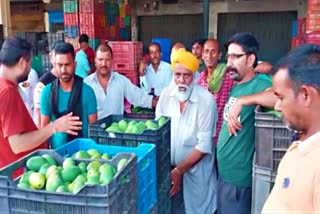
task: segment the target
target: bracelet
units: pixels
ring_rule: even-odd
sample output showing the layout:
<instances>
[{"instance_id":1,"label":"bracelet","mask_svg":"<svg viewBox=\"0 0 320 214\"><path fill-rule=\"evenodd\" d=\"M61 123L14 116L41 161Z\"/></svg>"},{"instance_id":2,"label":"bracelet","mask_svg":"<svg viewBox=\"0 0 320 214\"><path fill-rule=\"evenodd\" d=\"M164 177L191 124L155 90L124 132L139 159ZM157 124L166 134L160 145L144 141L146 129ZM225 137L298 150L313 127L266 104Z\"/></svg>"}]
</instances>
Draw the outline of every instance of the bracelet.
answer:
<instances>
[{"instance_id":1,"label":"bracelet","mask_svg":"<svg viewBox=\"0 0 320 214\"><path fill-rule=\"evenodd\" d=\"M178 169L176 166L174 169L181 177L182 175L182 174Z\"/></svg>"}]
</instances>

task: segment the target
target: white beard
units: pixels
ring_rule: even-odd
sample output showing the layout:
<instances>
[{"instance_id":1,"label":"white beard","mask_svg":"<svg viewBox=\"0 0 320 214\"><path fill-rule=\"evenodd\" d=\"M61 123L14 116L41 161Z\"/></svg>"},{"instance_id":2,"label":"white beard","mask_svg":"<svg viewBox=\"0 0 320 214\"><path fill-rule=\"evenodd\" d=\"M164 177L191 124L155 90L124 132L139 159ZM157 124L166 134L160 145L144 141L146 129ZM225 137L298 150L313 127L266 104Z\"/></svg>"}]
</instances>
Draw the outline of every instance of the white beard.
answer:
<instances>
[{"instance_id":1,"label":"white beard","mask_svg":"<svg viewBox=\"0 0 320 214\"><path fill-rule=\"evenodd\" d=\"M174 90L175 92L174 91L175 96L180 102L184 102L188 100L189 99L193 88L193 84L192 83L189 85L182 84L176 85L176 86ZM185 90L181 90L178 88L182 88L180 87L185 88Z\"/></svg>"}]
</instances>

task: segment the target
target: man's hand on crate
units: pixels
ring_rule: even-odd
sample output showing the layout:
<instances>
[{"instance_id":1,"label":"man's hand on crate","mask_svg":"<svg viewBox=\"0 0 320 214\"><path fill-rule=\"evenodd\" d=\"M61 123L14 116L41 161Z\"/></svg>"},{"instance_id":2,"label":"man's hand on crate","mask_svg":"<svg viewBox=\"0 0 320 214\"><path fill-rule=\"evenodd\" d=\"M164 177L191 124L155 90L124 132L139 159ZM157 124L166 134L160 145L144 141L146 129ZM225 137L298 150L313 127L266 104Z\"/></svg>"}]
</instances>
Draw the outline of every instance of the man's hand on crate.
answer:
<instances>
[{"instance_id":1,"label":"man's hand on crate","mask_svg":"<svg viewBox=\"0 0 320 214\"><path fill-rule=\"evenodd\" d=\"M240 130L241 130L242 126L240 120L240 116L242 109L242 104L240 100L238 98L232 105L230 109L229 110L227 118L227 124L229 133L234 135L237 136L237 131Z\"/></svg>"}]
</instances>

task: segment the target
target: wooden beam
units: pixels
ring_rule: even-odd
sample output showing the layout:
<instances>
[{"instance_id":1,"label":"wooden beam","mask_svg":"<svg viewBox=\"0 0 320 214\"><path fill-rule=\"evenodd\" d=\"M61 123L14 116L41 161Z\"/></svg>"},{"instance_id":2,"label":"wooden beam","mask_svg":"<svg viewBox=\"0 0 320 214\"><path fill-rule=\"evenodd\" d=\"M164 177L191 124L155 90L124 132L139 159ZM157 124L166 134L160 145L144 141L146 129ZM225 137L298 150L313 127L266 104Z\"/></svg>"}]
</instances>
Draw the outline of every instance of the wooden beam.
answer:
<instances>
[{"instance_id":1,"label":"wooden beam","mask_svg":"<svg viewBox=\"0 0 320 214\"><path fill-rule=\"evenodd\" d=\"M3 27L3 31L4 37L12 36L11 35L11 22L10 5L10 0L0 0L0 12L1 20Z\"/></svg>"}]
</instances>

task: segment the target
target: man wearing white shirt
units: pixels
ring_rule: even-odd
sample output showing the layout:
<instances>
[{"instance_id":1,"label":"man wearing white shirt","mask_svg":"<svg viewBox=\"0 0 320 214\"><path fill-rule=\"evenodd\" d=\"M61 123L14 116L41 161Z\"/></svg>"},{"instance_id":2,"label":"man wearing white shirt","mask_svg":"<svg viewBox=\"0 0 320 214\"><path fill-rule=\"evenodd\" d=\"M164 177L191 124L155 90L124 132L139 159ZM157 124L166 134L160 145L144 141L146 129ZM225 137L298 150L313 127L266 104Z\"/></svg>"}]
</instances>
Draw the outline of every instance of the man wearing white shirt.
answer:
<instances>
[{"instance_id":1,"label":"man wearing white shirt","mask_svg":"<svg viewBox=\"0 0 320 214\"><path fill-rule=\"evenodd\" d=\"M33 117L34 102L33 95L34 90L38 81L38 76L37 72L33 69L31 68L30 72L26 81L19 83L19 91L24 102L26 106L29 113L30 113L31 117Z\"/></svg>"},{"instance_id":2,"label":"man wearing white shirt","mask_svg":"<svg viewBox=\"0 0 320 214\"><path fill-rule=\"evenodd\" d=\"M143 107L151 108L156 106L157 99L150 95L146 92L138 87L132 84L129 79L122 75L118 73L111 70L112 66L112 61L113 55L112 50L110 46L106 44L102 44L97 47L95 59L96 72L90 75L84 79L85 83L92 87L95 93L97 101L98 119L101 119L109 115L114 114L124 114L124 103L123 101L125 97L131 104Z\"/></svg>"},{"instance_id":3,"label":"man wearing white shirt","mask_svg":"<svg viewBox=\"0 0 320 214\"><path fill-rule=\"evenodd\" d=\"M140 83L140 87L146 91L148 93L155 94L153 95L159 96L163 89L169 85L172 79L173 74L171 69L170 64L160 60L162 55L160 45L157 43L151 43L148 48L149 54L149 60L143 59L140 63L139 67Z\"/></svg>"},{"instance_id":4,"label":"man wearing white shirt","mask_svg":"<svg viewBox=\"0 0 320 214\"><path fill-rule=\"evenodd\" d=\"M193 54L183 49L178 49L171 58L171 63L174 70L174 79L171 85L165 88L161 94L156 109L156 118L163 116L171 117L171 163L172 167L171 176L171 185L170 196L172 197L181 191L181 186L183 186L183 195L186 214L192 214L196 213L207 214L211 214L215 213L217 206L217 199L216 195L217 187L217 179L216 170L214 166L215 154L215 145L212 140L213 133L215 132L217 117L217 109L215 101L212 95L202 87L193 82L194 74L198 69L200 63Z\"/></svg>"}]
</instances>

